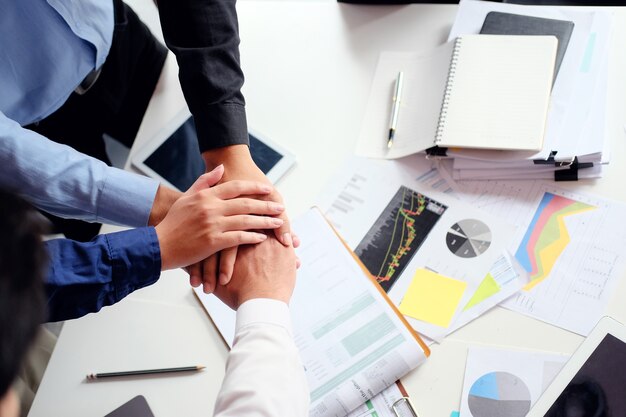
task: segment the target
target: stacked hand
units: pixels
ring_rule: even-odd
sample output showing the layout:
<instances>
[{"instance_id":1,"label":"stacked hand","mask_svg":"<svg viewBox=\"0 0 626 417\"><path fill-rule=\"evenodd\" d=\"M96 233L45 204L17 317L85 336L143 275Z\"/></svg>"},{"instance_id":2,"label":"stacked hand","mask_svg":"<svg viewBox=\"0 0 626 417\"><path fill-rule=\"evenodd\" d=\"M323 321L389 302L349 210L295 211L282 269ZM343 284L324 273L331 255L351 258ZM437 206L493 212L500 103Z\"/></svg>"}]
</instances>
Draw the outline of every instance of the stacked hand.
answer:
<instances>
[{"instance_id":1,"label":"stacked hand","mask_svg":"<svg viewBox=\"0 0 626 417\"><path fill-rule=\"evenodd\" d=\"M195 287L202 285L205 293L214 292L228 301L228 305L239 305L240 295L234 296L230 292L239 293L241 282L228 286L233 274L241 277L243 270L252 273L251 268L260 269L259 259L266 262L280 253L287 253L295 259L295 265L299 267L299 261L293 253L293 248L299 246L299 240L291 231L290 224L282 203L282 198L252 160L248 147L244 145L236 145L202 154L208 167L213 169L199 178L189 190L183 194L163 187L159 188L150 218L150 224L155 224L161 250L162 270L185 266L190 275L190 284ZM274 230L270 239L265 231ZM261 247L258 243L271 241ZM243 249L242 257L237 255ZM289 269L284 272L289 276ZM248 276L243 281L248 282Z\"/></svg>"},{"instance_id":2,"label":"stacked hand","mask_svg":"<svg viewBox=\"0 0 626 417\"><path fill-rule=\"evenodd\" d=\"M220 166L199 178L190 189L174 202L165 217L156 227L156 231L160 245L163 270L184 267L197 263L225 249L244 244L252 244L259 243L267 239L266 234L257 232L259 230L280 228L285 221L275 216L285 211L282 204L249 197L270 194L274 188L263 182L236 180L217 185L224 173L224 166Z\"/></svg>"},{"instance_id":3,"label":"stacked hand","mask_svg":"<svg viewBox=\"0 0 626 417\"><path fill-rule=\"evenodd\" d=\"M212 153L213 158L205 156L206 167L211 167L214 160L222 161L226 166L226 170L220 182L225 183L236 180L246 180L264 183L271 187L271 184L268 179L252 160L248 147L244 145L227 147L223 152L219 150ZM211 257L203 263L203 270L196 268L190 269L191 285L197 285L202 281L204 293L210 293L215 287L215 276L218 275L218 281L220 285L225 285L230 281L237 256L238 247L234 246L223 250L218 254ZM300 243L296 235L292 234L289 218L284 210L277 217L284 221L282 225L274 230L274 234L277 240L287 247L298 247ZM273 201L282 205L282 196L272 187L272 192L255 196L259 200Z\"/></svg>"},{"instance_id":4,"label":"stacked hand","mask_svg":"<svg viewBox=\"0 0 626 417\"><path fill-rule=\"evenodd\" d=\"M237 261L234 266L232 279L226 284L217 286L214 293L220 300L236 311L243 302L257 298L266 298L278 300L288 304L294 289L296 276L296 256L292 246L285 246L274 237L270 235L265 241L256 245L241 245L237 252Z\"/></svg>"}]
</instances>

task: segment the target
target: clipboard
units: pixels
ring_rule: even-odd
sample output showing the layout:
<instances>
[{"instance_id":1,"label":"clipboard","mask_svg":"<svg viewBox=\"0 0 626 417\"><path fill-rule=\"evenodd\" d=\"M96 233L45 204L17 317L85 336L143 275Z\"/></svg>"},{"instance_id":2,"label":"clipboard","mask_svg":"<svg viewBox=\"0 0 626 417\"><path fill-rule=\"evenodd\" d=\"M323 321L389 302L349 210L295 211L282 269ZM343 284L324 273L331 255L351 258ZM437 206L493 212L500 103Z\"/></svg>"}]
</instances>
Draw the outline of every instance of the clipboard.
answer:
<instances>
[{"instance_id":1,"label":"clipboard","mask_svg":"<svg viewBox=\"0 0 626 417\"><path fill-rule=\"evenodd\" d=\"M411 326L395 304L389 297L385 291L376 280L360 259L348 245L335 228L332 223L328 221L319 207L313 206L312 208L320 212L320 213L326 222L330 227L334 233L356 262L369 280L376 288L381 295L418 343L423 351L425 356L429 357L431 352L429 348L418 333ZM406 392L403 387L399 385L401 391Z\"/></svg>"},{"instance_id":2,"label":"clipboard","mask_svg":"<svg viewBox=\"0 0 626 417\"><path fill-rule=\"evenodd\" d=\"M391 408L393 412L396 417L419 417L405 389L399 380L396 384L403 396L397 400L393 403Z\"/></svg>"}]
</instances>

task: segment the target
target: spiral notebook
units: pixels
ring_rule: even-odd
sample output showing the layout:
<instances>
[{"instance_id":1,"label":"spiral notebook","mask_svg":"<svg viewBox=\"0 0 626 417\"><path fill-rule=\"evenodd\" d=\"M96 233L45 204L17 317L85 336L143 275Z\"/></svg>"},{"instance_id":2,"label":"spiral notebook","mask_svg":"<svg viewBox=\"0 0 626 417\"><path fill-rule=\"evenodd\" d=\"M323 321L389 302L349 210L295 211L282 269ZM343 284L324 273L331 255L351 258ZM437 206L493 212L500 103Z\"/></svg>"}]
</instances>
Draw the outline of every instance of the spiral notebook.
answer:
<instances>
[{"instance_id":1,"label":"spiral notebook","mask_svg":"<svg viewBox=\"0 0 626 417\"><path fill-rule=\"evenodd\" d=\"M419 152L434 146L510 150L541 150L550 98L558 39L551 36L465 35L426 53L383 52L380 57L373 83L360 136L358 152L361 156L395 158ZM386 140L388 134L394 83L400 71L404 73L404 83L394 143L388 150Z\"/></svg>"}]
</instances>

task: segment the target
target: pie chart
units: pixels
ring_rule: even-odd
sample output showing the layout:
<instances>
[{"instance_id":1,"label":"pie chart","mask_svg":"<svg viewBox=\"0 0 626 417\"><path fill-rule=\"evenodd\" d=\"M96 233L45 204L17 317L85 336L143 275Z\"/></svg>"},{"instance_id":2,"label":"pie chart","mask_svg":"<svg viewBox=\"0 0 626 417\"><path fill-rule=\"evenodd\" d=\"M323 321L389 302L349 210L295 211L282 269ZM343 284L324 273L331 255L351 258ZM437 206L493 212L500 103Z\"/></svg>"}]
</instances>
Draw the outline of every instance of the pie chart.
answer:
<instances>
[{"instance_id":1,"label":"pie chart","mask_svg":"<svg viewBox=\"0 0 626 417\"><path fill-rule=\"evenodd\" d=\"M525 417L531 406L531 401L529 389L521 379L511 373L505 372L491 372L477 379L471 387L468 397L468 403L470 411L473 417Z\"/></svg>"},{"instance_id":2,"label":"pie chart","mask_svg":"<svg viewBox=\"0 0 626 417\"><path fill-rule=\"evenodd\" d=\"M446 237L446 243L450 251L457 256L464 258L471 258L476 257L485 252L490 246L492 238L491 232L488 226L480 220L472 219L465 219L454 224L448 231Z\"/></svg>"}]
</instances>

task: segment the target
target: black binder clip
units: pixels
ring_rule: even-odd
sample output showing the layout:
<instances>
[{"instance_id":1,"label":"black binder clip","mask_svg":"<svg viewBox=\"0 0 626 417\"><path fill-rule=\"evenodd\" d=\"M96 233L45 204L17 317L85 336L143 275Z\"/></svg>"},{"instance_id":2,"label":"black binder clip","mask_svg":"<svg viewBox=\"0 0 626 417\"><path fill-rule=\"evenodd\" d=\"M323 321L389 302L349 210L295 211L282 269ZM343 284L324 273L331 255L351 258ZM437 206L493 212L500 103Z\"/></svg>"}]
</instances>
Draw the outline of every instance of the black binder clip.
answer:
<instances>
[{"instance_id":1,"label":"black binder clip","mask_svg":"<svg viewBox=\"0 0 626 417\"><path fill-rule=\"evenodd\" d=\"M419 417L414 408L408 397L402 397L393 403L392 409L396 417Z\"/></svg>"},{"instance_id":2,"label":"black binder clip","mask_svg":"<svg viewBox=\"0 0 626 417\"><path fill-rule=\"evenodd\" d=\"M554 177L555 181L576 181L579 179L578 174L579 169L591 168L595 165L591 162L587 162L583 163L579 162L576 156L568 165L563 165L568 167L567 169L557 170L554 173Z\"/></svg>"},{"instance_id":3,"label":"black binder clip","mask_svg":"<svg viewBox=\"0 0 626 417\"><path fill-rule=\"evenodd\" d=\"M447 149L449 149L445 147L433 146L435 147L427 148L425 151L426 155L426 159L434 159L443 158L447 157Z\"/></svg>"},{"instance_id":4,"label":"black binder clip","mask_svg":"<svg viewBox=\"0 0 626 417\"><path fill-rule=\"evenodd\" d=\"M555 158L557 154L557 151L551 151L549 155L546 159L539 159L533 160L533 164L538 165L551 165L555 163Z\"/></svg>"}]
</instances>

